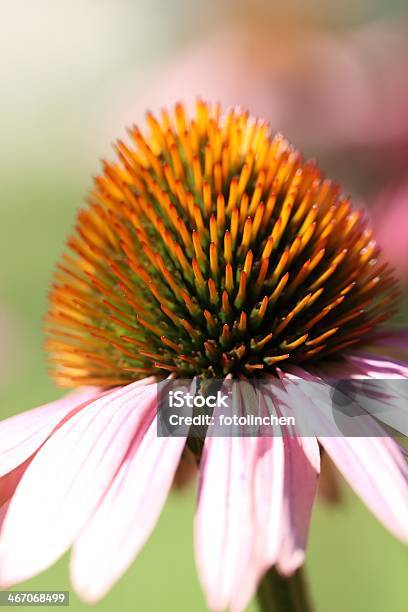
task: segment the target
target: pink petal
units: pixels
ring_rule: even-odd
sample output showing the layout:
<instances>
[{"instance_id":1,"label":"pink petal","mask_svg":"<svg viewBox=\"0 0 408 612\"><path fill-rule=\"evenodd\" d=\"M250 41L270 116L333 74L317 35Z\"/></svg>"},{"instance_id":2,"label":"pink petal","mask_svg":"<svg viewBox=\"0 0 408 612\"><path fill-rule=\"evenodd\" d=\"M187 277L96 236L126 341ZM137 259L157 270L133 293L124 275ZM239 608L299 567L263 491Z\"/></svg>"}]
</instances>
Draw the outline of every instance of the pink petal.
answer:
<instances>
[{"instance_id":1,"label":"pink petal","mask_svg":"<svg viewBox=\"0 0 408 612\"><path fill-rule=\"evenodd\" d=\"M139 431L114 481L107 494L96 511L80 534L74 545L71 561L71 577L75 590L86 601L92 604L104 596L114 583L125 571L146 541L155 525L168 494L185 444L185 438L179 437L171 438L157 437L157 422L155 418L146 431Z\"/></svg>"},{"instance_id":2,"label":"pink petal","mask_svg":"<svg viewBox=\"0 0 408 612\"><path fill-rule=\"evenodd\" d=\"M285 575L291 575L303 564L307 542L310 522L313 506L317 491L317 481L318 473L309 460L304 450L301 438L297 437L288 437L284 439L285 457L285 465L282 520L281 529L282 534L280 552L277 565L280 572ZM315 455L319 454L317 442L313 437L309 439L315 443Z\"/></svg>"},{"instance_id":3,"label":"pink petal","mask_svg":"<svg viewBox=\"0 0 408 612\"><path fill-rule=\"evenodd\" d=\"M1 532L2 526L9 506L9 504L8 502L1 505L0 506L0 534Z\"/></svg>"},{"instance_id":4,"label":"pink petal","mask_svg":"<svg viewBox=\"0 0 408 612\"><path fill-rule=\"evenodd\" d=\"M323 437L320 441L331 458L356 492L363 500L378 519L397 537L408 543L408 465L399 447L392 439L385 437L372 438L368 437Z\"/></svg>"},{"instance_id":5,"label":"pink petal","mask_svg":"<svg viewBox=\"0 0 408 612\"><path fill-rule=\"evenodd\" d=\"M71 393L63 398L44 405L35 409L17 415L0 422L0 437L2 441L0 453L0 476L6 474L22 463L36 451L44 442L63 418L76 408L87 403L100 394L100 390L93 388L86 388Z\"/></svg>"},{"instance_id":6,"label":"pink petal","mask_svg":"<svg viewBox=\"0 0 408 612\"><path fill-rule=\"evenodd\" d=\"M298 405L302 406L302 411L297 410L298 418L304 413L307 417L309 431L317 432L317 437L336 437L343 438L344 434L333 413L333 375L327 380L293 365L284 374L285 384L290 383L290 391L293 395L296 389ZM353 424L353 432L358 437L384 437L384 429L365 411L364 418L354 419ZM338 372L339 380L343 380L350 376L350 372L339 365L335 367ZM351 405L360 411L362 408L359 394L354 398L349 398ZM341 390L337 387L337 393L342 394ZM304 380L309 384L303 384Z\"/></svg>"},{"instance_id":7,"label":"pink petal","mask_svg":"<svg viewBox=\"0 0 408 612\"><path fill-rule=\"evenodd\" d=\"M5 587L28 578L49 566L68 548L107 490L121 464L136 430L148 418L153 419L156 403L156 385L142 385L135 383L115 391L93 402L70 418L48 439L34 458L24 474L13 496L4 522L0 539L0 585Z\"/></svg>"},{"instance_id":8,"label":"pink petal","mask_svg":"<svg viewBox=\"0 0 408 612\"><path fill-rule=\"evenodd\" d=\"M378 420L406 436L408 435L407 407L408 403L408 363L371 356L360 353L356 355L348 355L348 365L354 372L354 376L365 381L361 386L357 385L354 386L355 401L359 403L366 410ZM381 430L380 435L385 434Z\"/></svg>"},{"instance_id":9,"label":"pink petal","mask_svg":"<svg viewBox=\"0 0 408 612\"><path fill-rule=\"evenodd\" d=\"M252 499L254 494L253 469L254 456L252 439L243 437L219 438L210 436L205 442L201 463L201 473L200 492L195 527L195 547L199 575L206 594L209 608L213 610L222 610L229 607L240 582L250 580L255 590L255 578L252 572L254 552L253 545L256 536L252 519ZM241 610L250 596L246 595Z\"/></svg>"},{"instance_id":10,"label":"pink petal","mask_svg":"<svg viewBox=\"0 0 408 612\"><path fill-rule=\"evenodd\" d=\"M317 491L318 475L320 471L320 451L315 437L304 437L297 435L298 430L294 427L291 431L286 428L287 434L284 438L284 483L282 516L280 528L281 532L280 546L277 566L280 572L285 575L290 575L303 564L313 506ZM271 382L277 414L281 416L289 417L295 415L290 404L302 402L302 398L298 395L295 385L290 385L283 383L287 398L284 402L284 397L278 390L278 385Z\"/></svg>"},{"instance_id":11,"label":"pink petal","mask_svg":"<svg viewBox=\"0 0 408 612\"><path fill-rule=\"evenodd\" d=\"M348 360L356 370L365 376L382 379L408 379L408 363L403 361L394 360L387 358L378 356L358 354L356 355L349 355Z\"/></svg>"},{"instance_id":12,"label":"pink petal","mask_svg":"<svg viewBox=\"0 0 408 612\"><path fill-rule=\"evenodd\" d=\"M276 561L279 538L283 480L283 438L278 437L206 437L200 468L200 487L195 526L195 545L197 562L200 578L207 596L208 606L214 610L221 610L227 607L232 611L243 610L252 596L263 573Z\"/></svg>"},{"instance_id":13,"label":"pink petal","mask_svg":"<svg viewBox=\"0 0 408 612\"><path fill-rule=\"evenodd\" d=\"M0 507L11 498L14 493L16 488L32 459L31 457L23 463L18 466L13 470L0 478Z\"/></svg>"},{"instance_id":14,"label":"pink petal","mask_svg":"<svg viewBox=\"0 0 408 612\"><path fill-rule=\"evenodd\" d=\"M323 385L324 381L320 379L321 384L316 386L316 391L313 397L308 397L304 394L305 401L309 400L311 416L323 420L321 425L329 434L325 436L319 436L319 440L337 467L374 514L392 533L404 541L408 541L408 465L402 451L394 440L384 436L384 432L378 424L374 421L369 425L362 421L356 421L356 431L361 431L362 436L350 437L342 436L333 423L324 416L324 389L329 390L329 385ZM317 381L317 378L297 368L290 368L301 377ZM366 436L377 431L379 437Z\"/></svg>"}]
</instances>

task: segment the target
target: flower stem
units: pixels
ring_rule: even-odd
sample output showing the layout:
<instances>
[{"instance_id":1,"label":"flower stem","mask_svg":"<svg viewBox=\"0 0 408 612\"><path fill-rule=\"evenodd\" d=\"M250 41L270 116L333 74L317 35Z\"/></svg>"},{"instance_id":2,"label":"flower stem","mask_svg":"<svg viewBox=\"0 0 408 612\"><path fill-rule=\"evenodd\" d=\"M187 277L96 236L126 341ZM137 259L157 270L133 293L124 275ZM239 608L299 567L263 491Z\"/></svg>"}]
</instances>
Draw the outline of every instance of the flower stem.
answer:
<instances>
[{"instance_id":1,"label":"flower stem","mask_svg":"<svg viewBox=\"0 0 408 612\"><path fill-rule=\"evenodd\" d=\"M311 601L303 568L298 569L294 575L288 578L281 577L273 567L265 575L258 588L257 596L258 600L259 608L261 612L314 612L315 609Z\"/></svg>"}]
</instances>

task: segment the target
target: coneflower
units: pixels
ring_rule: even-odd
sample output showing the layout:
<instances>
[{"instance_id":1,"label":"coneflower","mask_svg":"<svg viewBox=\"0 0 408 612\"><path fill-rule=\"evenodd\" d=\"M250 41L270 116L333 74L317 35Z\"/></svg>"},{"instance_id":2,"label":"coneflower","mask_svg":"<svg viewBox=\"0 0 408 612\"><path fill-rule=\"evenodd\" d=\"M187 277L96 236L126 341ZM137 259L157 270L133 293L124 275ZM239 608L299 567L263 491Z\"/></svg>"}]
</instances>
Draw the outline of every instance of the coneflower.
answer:
<instances>
[{"instance_id":1,"label":"coneflower","mask_svg":"<svg viewBox=\"0 0 408 612\"><path fill-rule=\"evenodd\" d=\"M117 161L104 166L58 265L51 291L46 333L52 374L60 386L81 388L65 398L1 423L3 443L0 455L0 583L4 588L43 570L73 544L71 571L74 587L85 600L94 601L102 597L135 557L154 525L172 483L188 438L158 438L156 421L157 401L155 381L165 378L268 378L281 385L290 402L302 400L314 411L314 400L296 386L302 380L325 382L336 372L338 379L354 376L407 378L408 364L355 350L377 337L372 332L395 312L399 289L390 267L385 263L364 217L334 183L325 179L313 161L307 161L280 135L271 135L269 125L235 109L222 116L219 107L199 102L192 118L179 103L171 115L165 110L159 119L147 114L148 133L130 128L130 143L116 142ZM283 576L291 576L302 565L320 465L320 448L316 437L208 438L196 456L200 471L200 491L196 521L196 546L199 572L211 609L243 610L264 574L274 565ZM320 443L373 512L398 538L408 539L408 467L398 444L379 433L379 437L323 437ZM399 342L404 346L407 336L402 330ZM385 332L376 341L387 345Z\"/></svg>"},{"instance_id":2,"label":"coneflower","mask_svg":"<svg viewBox=\"0 0 408 612\"><path fill-rule=\"evenodd\" d=\"M86 384L110 387L148 376L172 372L181 377L265 374L276 370L276 364L314 362L364 340L377 325L393 314L398 287L389 267L380 258L379 249L360 211L352 210L349 200L332 181L324 180L314 162L303 162L301 156L280 134L271 137L267 123L249 119L247 114L231 110L221 124L219 110L198 102L196 116L190 121L181 105L176 106L174 122L165 111L160 121L148 114L149 136L144 136L136 126L129 131L133 147L117 141L118 163L104 163L104 174L98 177L87 208L79 213L74 233L68 242L69 252L61 258L52 291L47 344L57 383L68 387Z\"/></svg>"}]
</instances>

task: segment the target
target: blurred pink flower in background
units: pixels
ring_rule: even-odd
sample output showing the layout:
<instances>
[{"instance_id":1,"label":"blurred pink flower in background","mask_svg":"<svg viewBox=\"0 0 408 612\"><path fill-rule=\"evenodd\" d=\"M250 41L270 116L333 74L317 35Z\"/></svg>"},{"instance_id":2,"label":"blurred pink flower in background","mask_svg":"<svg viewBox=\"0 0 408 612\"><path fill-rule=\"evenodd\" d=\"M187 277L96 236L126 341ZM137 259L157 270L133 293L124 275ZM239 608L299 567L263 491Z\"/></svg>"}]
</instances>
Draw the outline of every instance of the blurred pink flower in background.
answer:
<instances>
[{"instance_id":1,"label":"blurred pink flower in background","mask_svg":"<svg viewBox=\"0 0 408 612\"><path fill-rule=\"evenodd\" d=\"M379 197L373 209L373 221L376 226L376 236L385 253L386 258L396 269L403 281L408 282L408 181L396 188L385 190Z\"/></svg>"},{"instance_id":2,"label":"blurred pink flower in background","mask_svg":"<svg viewBox=\"0 0 408 612\"><path fill-rule=\"evenodd\" d=\"M182 99L192 105L196 96L218 100L225 106L239 104L255 115L265 117L276 130L284 132L307 153L311 151L350 188L371 196L391 178L399 180L407 174L405 159L408 152L408 73L406 69L406 58L408 53L407 24L388 21L379 21L348 29L330 29L317 23L301 24L292 19L288 22L272 22L269 14L263 19L251 19L221 26L184 45L176 54L147 75L133 77L116 88L121 93L112 99L107 123L109 136L134 121L139 122L146 108L156 109Z\"/></svg>"}]
</instances>

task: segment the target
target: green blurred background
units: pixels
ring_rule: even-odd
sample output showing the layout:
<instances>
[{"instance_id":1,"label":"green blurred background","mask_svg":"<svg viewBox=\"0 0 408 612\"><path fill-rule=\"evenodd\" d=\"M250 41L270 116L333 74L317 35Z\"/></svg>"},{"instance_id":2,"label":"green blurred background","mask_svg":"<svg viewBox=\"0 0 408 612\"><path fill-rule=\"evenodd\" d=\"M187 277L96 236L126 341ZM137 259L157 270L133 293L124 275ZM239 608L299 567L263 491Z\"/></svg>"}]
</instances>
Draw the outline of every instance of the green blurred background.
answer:
<instances>
[{"instance_id":1,"label":"green blurred background","mask_svg":"<svg viewBox=\"0 0 408 612\"><path fill-rule=\"evenodd\" d=\"M365 118L365 91L375 97L368 75L376 81L378 64L387 76L398 61L406 69L408 54L401 24L405 24L404 3L386 1L320 4L316 2L286 3L284 8L265 2L233 2L199 3L184 1L116 2L112 0L38 0L17 2L1 2L0 49L0 106L2 121L0 206L0 402L2 418L52 400L61 394L48 379L42 347L42 321L52 269L73 223L75 212L91 185L91 176L98 171L98 157L109 154L110 143L133 117L139 121L146 104L156 109L163 103L187 94L212 95L228 103L242 103L254 112L266 114L277 129L284 129L309 154L317 155L325 167L360 201L368 203L385 189L405 182L408 176L407 152L408 86L404 88L404 72L386 87L397 87L395 114L389 107L372 109L372 127L351 113L350 120L357 122L353 130L335 130L345 107L354 111L358 100ZM407 569L408 551L392 538L345 487L344 504L333 509L318 502L313 520L308 558L309 574L318 612L403 612L408 609ZM206 610L194 567L192 532L195 495L194 488L171 496L154 534L132 567L106 599L95 607L101 611ZM51 569L21 587L31 589L69 589L67 556ZM298 67L299 46L322 41L305 65ZM312 62L327 51L331 59L320 80ZM249 41L258 38L258 29L265 44L253 52ZM87 608L71 593L71 610ZM351 78L348 82L336 83L337 69ZM365 67L367 71L367 89L358 89ZM332 120L325 120L330 105L334 107ZM400 124L396 115L406 109ZM219 74L213 74L219 57ZM179 92L173 83L184 83ZM386 126L382 133L378 126L382 121Z\"/></svg>"}]
</instances>

